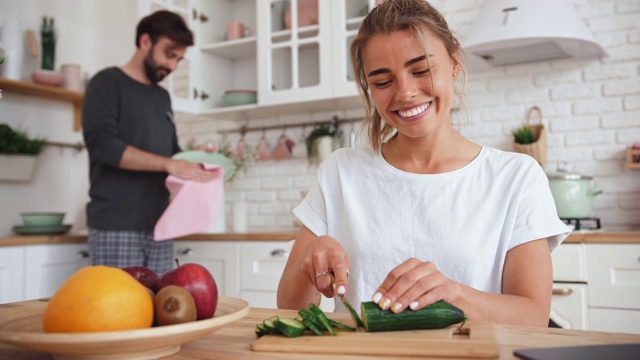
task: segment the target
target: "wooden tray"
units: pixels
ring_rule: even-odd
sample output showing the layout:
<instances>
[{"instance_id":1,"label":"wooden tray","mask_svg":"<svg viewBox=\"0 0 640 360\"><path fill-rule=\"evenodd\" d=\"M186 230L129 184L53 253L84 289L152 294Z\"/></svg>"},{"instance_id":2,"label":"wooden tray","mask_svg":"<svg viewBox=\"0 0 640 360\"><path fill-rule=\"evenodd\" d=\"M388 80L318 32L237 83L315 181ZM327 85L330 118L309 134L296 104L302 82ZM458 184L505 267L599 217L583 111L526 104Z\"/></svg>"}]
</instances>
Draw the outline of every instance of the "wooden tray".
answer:
<instances>
[{"instance_id":1,"label":"wooden tray","mask_svg":"<svg viewBox=\"0 0 640 360\"><path fill-rule=\"evenodd\" d=\"M464 328L465 334L456 334L457 326L442 329L367 333L361 330L354 333L348 332L341 332L336 336L326 335L320 336L310 335L294 338L290 338L280 335L267 335L259 338L251 344L251 350L261 352L284 352L328 354L414 356L428 357L497 358L499 353L494 328L494 322L478 321L468 321Z\"/></svg>"}]
</instances>

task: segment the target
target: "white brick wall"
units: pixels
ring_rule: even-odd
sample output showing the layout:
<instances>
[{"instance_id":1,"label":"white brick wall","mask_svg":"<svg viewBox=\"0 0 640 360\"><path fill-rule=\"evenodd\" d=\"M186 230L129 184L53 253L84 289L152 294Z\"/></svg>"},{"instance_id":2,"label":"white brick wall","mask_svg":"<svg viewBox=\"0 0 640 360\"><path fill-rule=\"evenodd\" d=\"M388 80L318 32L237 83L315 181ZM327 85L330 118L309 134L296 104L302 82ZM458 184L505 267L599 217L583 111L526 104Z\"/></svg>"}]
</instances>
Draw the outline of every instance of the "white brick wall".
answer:
<instances>
[{"instance_id":1,"label":"white brick wall","mask_svg":"<svg viewBox=\"0 0 640 360\"><path fill-rule=\"evenodd\" d=\"M569 166L573 171L594 177L594 185L605 192L594 198L594 215L600 217L604 228L640 230L640 170L630 170L625 167L625 147L640 140L640 4L639 0L572 0L599 42L605 47L609 56L600 60L566 60L519 65L470 75L467 91L468 99L465 110L455 114L454 121L465 136L483 145L512 151L510 131L524 122L527 111L533 105L540 105L549 133L549 140L547 172L553 172L560 166ZM253 164L226 187L228 224L232 223L231 202L245 200L248 204L250 230L295 230L294 219L290 212L314 180L317 167L304 160L270 161ZM182 141L190 134L220 142L220 137L215 134L218 129L238 126L232 122L208 121L204 117L183 116L178 121ZM434 2L444 13L452 28L457 29L472 18L484 1L449 0ZM363 110L358 108L345 111L331 111L320 113L305 113L252 121L251 125L267 125L324 120L336 115L343 117L363 116ZM302 129L286 130L291 139L299 141ZM265 133L273 145L282 130ZM261 134L247 134L247 141L256 144Z\"/></svg>"}]
</instances>

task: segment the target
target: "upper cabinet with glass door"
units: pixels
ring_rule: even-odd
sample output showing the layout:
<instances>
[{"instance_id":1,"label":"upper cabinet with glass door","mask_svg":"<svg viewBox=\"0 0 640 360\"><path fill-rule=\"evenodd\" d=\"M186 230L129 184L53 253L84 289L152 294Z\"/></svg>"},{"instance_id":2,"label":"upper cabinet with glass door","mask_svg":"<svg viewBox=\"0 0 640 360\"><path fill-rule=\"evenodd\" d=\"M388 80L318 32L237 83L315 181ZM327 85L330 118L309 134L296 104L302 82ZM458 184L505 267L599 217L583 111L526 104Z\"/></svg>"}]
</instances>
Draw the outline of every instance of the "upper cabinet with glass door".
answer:
<instances>
[{"instance_id":1,"label":"upper cabinet with glass door","mask_svg":"<svg viewBox=\"0 0 640 360\"><path fill-rule=\"evenodd\" d=\"M259 16L258 20L259 88L258 96L261 104L270 105L331 98L332 94L331 57L331 22L331 1L305 0L265 0L257 2Z\"/></svg>"},{"instance_id":2,"label":"upper cabinet with glass door","mask_svg":"<svg viewBox=\"0 0 640 360\"><path fill-rule=\"evenodd\" d=\"M187 18L189 26L194 33L195 45L189 48L183 60L175 71L162 83L172 96L172 103L175 110L193 113L208 113L223 112L241 108L256 108L256 103L230 107L222 101L224 93L243 91L257 91L256 27L256 2L252 0L141 0L142 16L162 8L177 12ZM228 26L234 31L230 37L227 33Z\"/></svg>"},{"instance_id":3,"label":"upper cabinet with glass door","mask_svg":"<svg viewBox=\"0 0 640 360\"><path fill-rule=\"evenodd\" d=\"M365 15L382 0L334 0L330 1L308 0L271 0L258 2L258 17L259 96L259 104L269 105L359 96L355 85L350 58L349 48ZM261 14L270 14L268 18Z\"/></svg>"},{"instance_id":4,"label":"upper cabinet with glass door","mask_svg":"<svg viewBox=\"0 0 640 360\"><path fill-rule=\"evenodd\" d=\"M364 18L372 8L385 0L337 0L330 2L333 4L332 15L333 22L332 25L333 36L332 43L332 52L333 96L337 98L352 96L356 96L359 94L354 80L353 69L350 57L350 47L357 34L359 28Z\"/></svg>"}]
</instances>

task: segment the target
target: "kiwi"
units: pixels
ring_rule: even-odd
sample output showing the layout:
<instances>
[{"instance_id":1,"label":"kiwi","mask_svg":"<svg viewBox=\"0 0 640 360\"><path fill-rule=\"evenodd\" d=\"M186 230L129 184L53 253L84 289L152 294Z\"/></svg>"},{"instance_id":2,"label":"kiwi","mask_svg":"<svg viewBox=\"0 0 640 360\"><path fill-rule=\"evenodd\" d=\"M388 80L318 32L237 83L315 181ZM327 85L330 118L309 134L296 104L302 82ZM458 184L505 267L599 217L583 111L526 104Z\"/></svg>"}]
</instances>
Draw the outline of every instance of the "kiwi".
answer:
<instances>
[{"instance_id":1,"label":"kiwi","mask_svg":"<svg viewBox=\"0 0 640 360\"><path fill-rule=\"evenodd\" d=\"M155 323L160 326L176 324L195 321L197 316L197 311L193 297L189 291L182 287L175 285L167 285L158 291L154 299Z\"/></svg>"}]
</instances>

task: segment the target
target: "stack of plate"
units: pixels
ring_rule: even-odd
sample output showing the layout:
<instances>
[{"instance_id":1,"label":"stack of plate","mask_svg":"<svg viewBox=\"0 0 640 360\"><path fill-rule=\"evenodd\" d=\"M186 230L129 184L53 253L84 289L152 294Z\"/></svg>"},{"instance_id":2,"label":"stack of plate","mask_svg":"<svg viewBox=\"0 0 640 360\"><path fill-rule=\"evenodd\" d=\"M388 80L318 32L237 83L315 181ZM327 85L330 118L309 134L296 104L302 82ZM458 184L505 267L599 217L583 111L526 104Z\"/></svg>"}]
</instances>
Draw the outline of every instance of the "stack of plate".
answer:
<instances>
[{"instance_id":1,"label":"stack of plate","mask_svg":"<svg viewBox=\"0 0 640 360\"><path fill-rule=\"evenodd\" d=\"M62 234L66 233L71 229L72 225L62 223L65 213L55 212L30 212L28 213L20 213L23 220L23 225L17 225L12 228L13 232L22 235L33 235L56 234Z\"/></svg>"}]
</instances>

